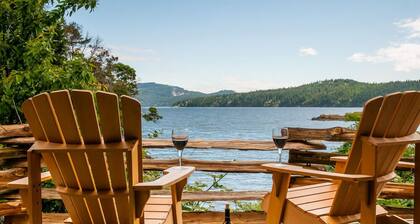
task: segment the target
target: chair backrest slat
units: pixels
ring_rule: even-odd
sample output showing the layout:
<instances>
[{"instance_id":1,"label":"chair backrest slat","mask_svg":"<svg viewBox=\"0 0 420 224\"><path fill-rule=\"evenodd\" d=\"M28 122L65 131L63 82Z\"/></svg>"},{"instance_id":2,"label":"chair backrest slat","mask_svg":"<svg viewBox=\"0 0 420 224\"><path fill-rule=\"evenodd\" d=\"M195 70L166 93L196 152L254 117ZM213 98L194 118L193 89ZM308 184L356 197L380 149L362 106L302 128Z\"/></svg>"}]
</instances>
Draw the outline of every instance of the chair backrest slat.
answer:
<instances>
[{"instance_id":1,"label":"chair backrest slat","mask_svg":"<svg viewBox=\"0 0 420 224\"><path fill-rule=\"evenodd\" d=\"M377 178L393 172L403 152L407 146L406 145L394 146L383 146L375 148L375 154L374 158L364 158L362 155L362 150L368 150L361 140L362 136L368 136L384 138L404 137L413 134L419 126L420 120L420 92L416 91L409 91L407 92L390 94L386 96L373 99L366 103L364 109L358 132L354 141L344 173L354 174L361 173L361 168L363 163L372 164L374 168L373 173ZM339 187L336 193L333 205L330 211L330 215L351 215L359 212L360 208L360 202L357 184L342 182ZM379 195L385 183L376 183L376 190ZM344 200L349 197L353 200ZM346 203L341 202L346 201Z\"/></svg>"},{"instance_id":2,"label":"chair backrest slat","mask_svg":"<svg viewBox=\"0 0 420 224\"><path fill-rule=\"evenodd\" d=\"M72 90L71 95L73 105L82 137L85 144L101 144L101 138L99 129L97 119L96 111L93 99L93 95L90 91L80 90Z\"/></svg>"},{"instance_id":3,"label":"chair backrest slat","mask_svg":"<svg viewBox=\"0 0 420 224\"><path fill-rule=\"evenodd\" d=\"M104 92L97 92L96 95L97 102L99 115L100 119L100 125L104 141L105 143L114 142L121 142L121 133L120 120L118 100L118 95Z\"/></svg>"},{"instance_id":4,"label":"chair backrest slat","mask_svg":"<svg viewBox=\"0 0 420 224\"><path fill-rule=\"evenodd\" d=\"M56 91L49 93L50 97L57 119L62 131L64 139L67 144L82 144L81 136L77 126L77 122L73 111L73 107L71 103L70 95L68 90L62 90L60 91Z\"/></svg>"},{"instance_id":5,"label":"chair backrest slat","mask_svg":"<svg viewBox=\"0 0 420 224\"><path fill-rule=\"evenodd\" d=\"M141 108L137 100L127 97L121 97L121 113L117 95L104 92L96 92L96 104L91 91L81 90L61 90L50 93L42 93L24 102L22 108L37 141L46 141L54 143L74 145L93 144L102 145L101 147L112 147L112 143L119 143L123 141L122 132L124 132L124 139L141 141ZM67 150L62 152L56 151L52 152L40 151L50 171L57 186L61 189L68 189L59 191L67 209L74 223L127 223L132 222L134 211L130 206L133 200L129 183L137 182L136 177L142 174L132 174L133 178L127 175L127 170L142 170L138 167L141 162L141 154L135 148L134 153L140 155L140 161L134 167L131 163L131 153L129 161L126 159L127 153L117 150L104 152L94 151ZM100 197L104 195L112 195L112 197ZM92 197L91 192L98 196ZM121 129L121 115L123 124Z\"/></svg>"},{"instance_id":6,"label":"chair backrest slat","mask_svg":"<svg viewBox=\"0 0 420 224\"><path fill-rule=\"evenodd\" d=\"M123 117L123 124L125 140L139 139L141 135L141 119L138 118L141 117L141 109L140 102L131 98L126 96L122 96L121 99L121 106Z\"/></svg>"},{"instance_id":7,"label":"chair backrest slat","mask_svg":"<svg viewBox=\"0 0 420 224\"><path fill-rule=\"evenodd\" d=\"M51 101L48 93L42 93L38 95L37 95L32 98L33 102L34 105L45 132L48 141L56 143L63 143L63 139L62 135L61 130L57 122L57 119L51 105Z\"/></svg>"},{"instance_id":8,"label":"chair backrest slat","mask_svg":"<svg viewBox=\"0 0 420 224\"><path fill-rule=\"evenodd\" d=\"M27 118L28 123L30 123L30 127L33 135L35 139L43 141L47 141L47 139L40 120L39 119L36 111L33 104L33 100L31 99L27 99L22 105L22 110L25 114L26 120Z\"/></svg>"},{"instance_id":9,"label":"chair backrest slat","mask_svg":"<svg viewBox=\"0 0 420 224\"><path fill-rule=\"evenodd\" d=\"M402 98L402 94L400 93L394 93L384 97L384 101L381 107L378 115L375 121L375 123L370 135L370 136L375 137L385 137L389 129L395 115L399 105Z\"/></svg>"},{"instance_id":10,"label":"chair backrest slat","mask_svg":"<svg viewBox=\"0 0 420 224\"><path fill-rule=\"evenodd\" d=\"M141 107L140 102L131 98L126 96L121 96L121 109L123 117L123 121L124 137L126 141L135 139L139 139L139 143L138 150L134 151L133 158L132 157L133 162L132 169L132 181L135 183L142 182L143 180L142 147L141 136L142 136L141 129L141 113Z\"/></svg>"},{"instance_id":11,"label":"chair backrest slat","mask_svg":"<svg viewBox=\"0 0 420 224\"><path fill-rule=\"evenodd\" d=\"M118 100L118 96L114 94L102 92L97 92L96 97L98 105L98 109L100 121L100 125L102 132L103 138L105 143L117 142L121 142L121 135L120 118ZM108 168L109 166L109 173L112 186L113 190L127 190L127 187L124 163L124 158L122 153L116 152L108 152L106 153ZM123 195L115 198L115 203L117 210L118 215L118 219L122 222L127 219L126 213L129 208L129 201L127 195Z\"/></svg>"}]
</instances>

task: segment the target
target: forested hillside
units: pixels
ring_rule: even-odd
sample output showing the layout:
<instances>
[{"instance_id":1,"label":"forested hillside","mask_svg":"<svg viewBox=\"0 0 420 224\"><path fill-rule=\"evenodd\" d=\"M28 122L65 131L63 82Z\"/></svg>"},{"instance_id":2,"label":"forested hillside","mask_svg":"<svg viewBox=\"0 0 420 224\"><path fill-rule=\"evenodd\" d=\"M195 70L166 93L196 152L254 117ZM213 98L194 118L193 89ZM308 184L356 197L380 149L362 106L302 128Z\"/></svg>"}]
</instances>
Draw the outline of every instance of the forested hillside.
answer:
<instances>
[{"instance_id":1,"label":"forested hillside","mask_svg":"<svg viewBox=\"0 0 420 224\"><path fill-rule=\"evenodd\" d=\"M147 83L138 83L137 88L139 89L139 93L136 97L141 101L143 106L170 106L179 101L194 98L206 96L217 95L230 94L236 92L229 90L223 90L213 93L208 94L200 92L194 91L190 91L177 86L173 86L151 82Z\"/></svg>"},{"instance_id":2,"label":"forested hillside","mask_svg":"<svg viewBox=\"0 0 420 224\"><path fill-rule=\"evenodd\" d=\"M365 101L373 97L398 91L413 90L420 90L420 80L410 81L402 81L382 83L366 83L345 79L339 79L335 80L328 80L316 82L295 87L258 91L217 96L212 96L202 97L180 101L174 104L174 106L191 107L279 107L277 106L288 107L298 106L307 107L345 107L362 106Z\"/></svg>"}]
</instances>

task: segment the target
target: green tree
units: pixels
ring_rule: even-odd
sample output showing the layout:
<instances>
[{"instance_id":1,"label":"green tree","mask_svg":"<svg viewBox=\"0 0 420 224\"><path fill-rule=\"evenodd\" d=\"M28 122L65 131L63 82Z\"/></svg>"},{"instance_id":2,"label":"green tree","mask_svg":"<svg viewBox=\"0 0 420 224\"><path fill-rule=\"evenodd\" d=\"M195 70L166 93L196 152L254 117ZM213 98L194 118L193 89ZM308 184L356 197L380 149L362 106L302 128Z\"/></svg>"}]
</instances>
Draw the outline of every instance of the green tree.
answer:
<instances>
[{"instance_id":1,"label":"green tree","mask_svg":"<svg viewBox=\"0 0 420 224\"><path fill-rule=\"evenodd\" d=\"M14 123L18 121L18 117L15 111L26 98L42 91L64 88L82 88L93 89L97 87L97 83L92 71L92 66L87 62L82 54L76 54L70 60L66 56L66 49L67 41L64 37L64 17L73 13L81 8L92 10L96 5L96 1L88 0L69 0L65 1L43 0L1 0L0 5L0 74L1 78L0 85L0 123Z\"/></svg>"},{"instance_id":2,"label":"green tree","mask_svg":"<svg viewBox=\"0 0 420 224\"><path fill-rule=\"evenodd\" d=\"M66 37L69 44L68 49L70 59L75 55L80 54L86 55L86 59L93 65L93 72L95 77L101 85L102 89L122 95L128 95L133 96L137 95L136 75L136 71L129 66L118 61L118 57L112 54L112 52L104 46L99 38L93 38L88 35L83 35L82 27L75 23L65 24Z\"/></svg>"},{"instance_id":3,"label":"green tree","mask_svg":"<svg viewBox=\"0 0 420 224\"><path fill-rule=\"evenodd\" d=\"M40 92L61 89L100 89L128 95L136 95L137 91L135 83L136 72L133 68L118 62L118 58L110 53L111 52L101 45L98 37L94 40L90 37L82 34L80 26L74 23L66 24L65 16L70 16L79 9L93 10L97 5L97 0L1 0L0 6L0 123L14 123L18 122L19 107L24 100ZM90 50L90 54L86 54L85 50Z\"/></svg>"}]
</instances>

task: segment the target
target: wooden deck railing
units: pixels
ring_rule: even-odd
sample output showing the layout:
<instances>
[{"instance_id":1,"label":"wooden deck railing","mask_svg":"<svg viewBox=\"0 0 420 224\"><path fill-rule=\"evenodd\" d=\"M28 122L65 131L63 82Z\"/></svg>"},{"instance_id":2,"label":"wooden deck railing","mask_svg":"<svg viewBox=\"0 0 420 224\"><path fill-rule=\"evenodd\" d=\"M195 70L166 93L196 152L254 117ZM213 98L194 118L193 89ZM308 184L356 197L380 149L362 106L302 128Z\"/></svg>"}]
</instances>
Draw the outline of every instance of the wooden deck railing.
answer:
<instances>
[{"instance_id":1,"label":"wooden deck railing","mask_svg":"<svg viewBox=\"0 0 420 224\"><path fill-rule=\"evenodd\" d=\"M10 201L5 203L0 203L0 216L22 213L17 193L5 188L5 183L26 176L27 171L26 152L29 145L34 141L27 125L2 125L0 129L0 144L4 144L0 151L0 164L8 169L0 170L0 197ZM314 169L323 169L326 164L334 164L329 158L338 154L318 150L327 148L320 140L329 141L351 141L354 136L354 131L346 128L336 127L337 128L321 129L289 128L290 138L293 140L287 143L286 148L291 150L289 162L301 165L310 165ZM244 173L266 173L266 170L262 169L260 165L268 161L216 161L183 159L183 164L196 167L198 171ZM251 150L267 151L275 149L274 144L270 141L240 140L191 140L188 144L188 148L200 149ZM265 191L243 191L239 192L184 192L183 201L223 201L246 200L260 200L267 192ZM398 198L407 199L414 198L414 188L412 184L388 183L381 194L381 198ZM145 170L162 170L177 164L177 160L145 159L143 163ZM147 139L143 141L144 148L156 148L154 149L173 147L170 140L160 139ZM297 186L323 182L327 180L313 178L299 177L295 176L292 181L293 185ZM43 199L61 199L53 189L43 189L42 194ZM253 213L244 213L243 219L260 219L263 214ZM197 215L202 221L212 217L223 217L218 213L211 212L206 215ZM413 210L405 209L403 213L412 214ZM188 223L188 217L184 222Z\"/></svg>"}]
</instances>

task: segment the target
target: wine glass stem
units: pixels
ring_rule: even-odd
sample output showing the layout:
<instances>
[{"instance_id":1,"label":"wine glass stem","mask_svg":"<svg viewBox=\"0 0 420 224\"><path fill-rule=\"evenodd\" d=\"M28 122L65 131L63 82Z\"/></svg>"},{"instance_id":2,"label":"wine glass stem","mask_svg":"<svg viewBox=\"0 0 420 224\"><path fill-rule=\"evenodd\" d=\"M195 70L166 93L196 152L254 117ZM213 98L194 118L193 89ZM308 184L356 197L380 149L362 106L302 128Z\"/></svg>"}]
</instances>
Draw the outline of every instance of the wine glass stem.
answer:
<instances>
[{"instance_id":1,"label":"wine glass stem","mask_svg":"<svg viewBox=\"0 0 420 224\"><path fill-rule=\"evenodd\" d=\"M178 150L178 154L179 164L180 168L182 165L182 156L183 150Z\"/></svg>"},{"instance_id":2,"label":"wine glass stem","mask_svg":"<svg viewBox=\"0 0 420 224\"><path fill-rule=\"evenodd\" d=\"M278 148L279 162L280 164L282 161L282 157L281 159L282 155L282 148Z\"/></svg>"}]
</instances>

